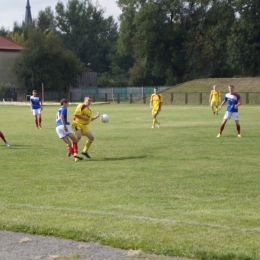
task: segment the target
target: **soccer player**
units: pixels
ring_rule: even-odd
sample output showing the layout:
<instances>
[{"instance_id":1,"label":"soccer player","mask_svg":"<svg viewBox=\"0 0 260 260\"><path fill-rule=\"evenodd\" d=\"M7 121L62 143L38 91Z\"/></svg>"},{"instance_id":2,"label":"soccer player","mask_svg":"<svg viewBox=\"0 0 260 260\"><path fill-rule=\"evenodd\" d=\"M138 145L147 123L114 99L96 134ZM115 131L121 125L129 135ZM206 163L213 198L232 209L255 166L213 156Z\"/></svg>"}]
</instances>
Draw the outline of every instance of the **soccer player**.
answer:
<instances>
[{"instance_id":1,"label":"soccer player","mask_svg":"<svg viewBox=\"0 0 260 260\"><path fill-rule=\"evenodd\" d=\"M83 149L82 154L86 156L87 158L91 158L89 154L88 155L88 151L91 145L94 140L94 136L93 135L88 128L88 124L98 118L100 114L98 110L96 116L92 117L92 112L89 107L91 103L91 97L87 95L84 99L84 103L78 105L75 111L72 125L72 129L76 136L78 141L80 140L82 136L86 136L88 139Z\"/></svg>"},{"instance_id":2,"label":"soccer player","mask_svg":"<svg viewBox=\"0 0 260 260\"><path fill-rule=\"evenodd\" d=\"M160 123L157 120L157 116L161 110L162 106L163 99L162 95L158 93L158 89L156 88L154 88L154 93L151 95L150 100L150 107L152 110L152 116L153 120L152 127L150 128L154 128L156 124L157 124L158 129L160 127Z\"/></svg>"},{"instance_id":3,"label":"soccer player","mask_svg":"<svg viewBox=\"0 0 260 260\"><path fill-rule=\"evenodd\" d=\"M33 114L35 117L35 124L37 129L41 128L42 117L41 116L41 112L43 109L42 98L37 95L37 91L35 90L33 90L32 95L30 98L31 110Z\"/></svg>"},{"instance_id":4,"label":"soccer player","mask_svg":"<svg viewBox=\"0 0 260 260\"><path fill-rule=\"evenodd\" d=\"M225 115L224 116L223 121L220 127L220 131L217 137L221 137L223 131L226 123L228 119L229 119L232 117L236 124L236 126L238 137L241 137L240 130L239 118L238 111L238 105L239 107L242 103L240 95L236 93L234 93L234 87L233 85L229 85L228 90L229 88L229 93L226 94L224 99L219 108L219 111L225 103L228 102L228 104Z\"/></svg>"},{"instance_id":5,"label":"soccer player","mask_svg":"<svg viewBox=\"0 0 260 260\"><path fill-rule=\"evenodd\" d=\"M218 115L218 110L219 102L221 102L221 95L220 91L216 90L216 84L215 86L214 84L213 89L210 93L209 99L211 110L212 108L213 114L214 115Z\"/></svg>"},{"instance_id":6,"label":"soccer player","mask_svg":"<svg viewBox=\"0 0 260 260\"><path fill-rule=\"evenodd\" d=\"M4 135L0 130L0 136L3 141L7 147L10 147L10 145L6 140Z\"/></svg>"},{"instance_id":7,"label":"soccer player","mask_svg":"<svg viewBox=\"0 0 260 260\"><path fill-rule=\"evenodd\" d=\"M67 109L69 105L68 101L66 99L62 99L60 102L61 106L59 110L57 111L56 116L56 131L58 135L67 145L68 150L70 154L74 155L75 161L77 161L83 159L82 157L78 155L78 149L77 140L72 131L70 124L67 120ZM71 139L73 143L73 148L69 139L70 138Z\"/></svg>"}]
</instances>

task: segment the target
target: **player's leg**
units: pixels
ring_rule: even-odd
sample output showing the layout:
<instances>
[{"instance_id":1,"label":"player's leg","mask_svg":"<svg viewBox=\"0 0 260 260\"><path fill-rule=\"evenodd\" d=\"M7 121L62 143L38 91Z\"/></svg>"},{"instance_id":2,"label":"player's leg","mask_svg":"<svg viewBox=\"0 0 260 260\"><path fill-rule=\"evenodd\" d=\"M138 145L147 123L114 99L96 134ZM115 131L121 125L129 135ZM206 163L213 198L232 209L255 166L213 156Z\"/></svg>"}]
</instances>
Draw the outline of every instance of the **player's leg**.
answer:
<instances>
[{"instance_id":1,"label":"player's leg","mask_svg":"<svg viewBox=\"0 0 260 260\"><path fill-rule=\"evenodd\" d=\"M225 115L224 116L223 120L220 126L219 134L216 136L219 137L221 136L224 129L225 125L227 121L230 117L231 115L229 114L231 113L226 111Z\"/></svg>"},{"instance_id":2,"label":"player's leg","mask_svg":"<svg viewBox=\"0 0 260 260\"><path fill-rule=\"evenodd\" d=\"M67 144L68 153L69 152L70 154L74 154L74 150L71 145L71 143L67 136L61 139Z\"/></svg>"},{"instance_id":3,"label":"player's leg","mask_svg":"<svg viewBox=\"0 0 260 260\"><path fill-rule=\"evenodd\" d=\"M212 101L210 104L211 110L212 108L213 115L215 115L214 103Z\"/></svg>"},{"instance_id":4,"label":"player's leg","mask_svg":"<svg viewBox=\"0 0 260 260\"><path fill-rule=\"evenodd\" d=\"M38 114L38 118L39 126L41 128L42 119L41 112Z\"/></svg>"},{"instance_id":5,"label":"player's leg","mask_svg":"<svg viewBox=\"0 0 260 260\"><path fill-rule=\"evenodd\" d=\"M152 128L154 128L157 123L158 125L157 117L158 111L153 109L152 112L152 116L153 120L152 124Z\"/></svg>"},{"instance_id":6,"label":"player's leg","mask_svg":"<svg viewBox=\"0 0 260 260\"><path fill-rule=\"evenodd\" d=\"M68 137L72 140L73 146L73 153L72 153L74 156L74 158L83 159L78 153L78 147L77 140L74 134L72 132L68 134Z\"/></svg>"},{"instance_id":7,"label":"player's leg","mask_svg":"<svg viewBox=\"0 0 260 260\"><path fill-rule=\"evenodd\" d=\"M238 112L234 112L232 115L232 117L234 120L236 125L237 133L238 137L241 137L240 130L239 117Z\"/></svg>"},{"instance_id":8,"label":"player's leg","mask_svg":"<svg viewBox=\"0 0 260 260\"><path fill-rule=\"evenodd\" d=\"M86 142L85 146L84 146L82 154L86 156L87 158L91 158L89 154L88 155L88 151L90 147L94 140L94 138L93 134L89 131L84 134L88 139Z\"/></svg>"},{"instance_id":9,"label":"player's leg","mask_svg":"<svg viewBox=\"0 0 260 260\"><path fill-rule=\"evenodd\" d=\"M6 140L4 135L0 130L0 138L3 140L7 147L10 147L10 145Z\"/></svg>"},{"instance_id":10,"label":"player's leg","mask_svg":"<svg viewBox=\"0 0 260 260\"><path fill-rule=\"evenodd\" d=\"M216 108L215 109L216 115L218 115L218 111L220 111L218 109L219 105L217 101L215 105Z\"/></svg>"},{"instance_id":11,"label":"player's leg","mask_svg":"<svg viewBox=\"0 0 260 260\"><path fill-rule=\"evenodd\" d=\"M33 114L36 127L38 130L38 119L37 114L38 114L36 109L33 109Z\"/></svg>"}]
</instances>

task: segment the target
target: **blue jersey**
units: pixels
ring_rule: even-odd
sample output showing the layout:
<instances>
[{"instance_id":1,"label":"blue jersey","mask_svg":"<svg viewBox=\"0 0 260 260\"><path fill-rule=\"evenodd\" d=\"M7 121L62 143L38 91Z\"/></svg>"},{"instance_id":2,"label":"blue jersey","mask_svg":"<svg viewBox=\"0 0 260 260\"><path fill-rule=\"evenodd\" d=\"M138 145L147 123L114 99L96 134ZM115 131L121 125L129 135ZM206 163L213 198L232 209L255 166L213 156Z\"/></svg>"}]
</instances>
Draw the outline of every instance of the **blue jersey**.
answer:
<instances>
[{"instance_id":1,"label":"blue jersey","mask_svg":"<svg viewBox=\"0 0 260 260\"><path fill-rule=\"evenodd\" d=\"M228 93L225 95L225 99L223 100L228 101L228 105L226 110L229 112L238 112L238 108L233 107L237 104L239 99L241 98L239 94L235 93L232 94Z\"/></svg>"},{"instance_id":2,"label":"blue jersey","mask_svg":"<svg viewBox=\"0 0 260 260\"><path fill-rule=\"evenodd\" d=\"M41 107L40 103L42 99L40 98L42 97L36 96L35 97L33 96L30 97L30 101L32 104L32 109L37 109L41 108Z\"/></svg>"},{"instance_id":3,"label":"blue jersey","mask_svg":"<svg viewBox=\"0 0 260 260\"><path fill-rule=\"evenodd\" d=\"M67 109L66 107L62 107L57 111L56 116L56 127L62 125L63 125L63 124L60 118L61 115L64 115L64 121L66 125L70 125L69 124L67 121Z\"/></svg>"}]
</instances>

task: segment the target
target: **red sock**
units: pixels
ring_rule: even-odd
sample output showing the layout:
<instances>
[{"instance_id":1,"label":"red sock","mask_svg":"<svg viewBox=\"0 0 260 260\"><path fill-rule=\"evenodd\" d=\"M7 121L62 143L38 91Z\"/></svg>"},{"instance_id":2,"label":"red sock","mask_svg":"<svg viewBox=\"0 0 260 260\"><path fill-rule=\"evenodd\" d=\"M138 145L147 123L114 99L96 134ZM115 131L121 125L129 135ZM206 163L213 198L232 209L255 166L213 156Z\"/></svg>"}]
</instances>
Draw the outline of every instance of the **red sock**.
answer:
<instances>
[{"instance_id":1,"label":"red sock","mask_svg":"<svg viewBox=\"0 0 260 260\"><path fill-rule=\"evenodd\" d=\"M238 135L239 133L240 135L240 125L238 125L240 124L236 125Z\"/></svg>"},{"instance_id":2,"label":"red sock","mask_svg":"<svg viewBox=\"0 0 260 260\"><path fill-rule=\"evenodd\" d=\"M68 147L67 147L70 154L74 155L74 151L72 147L70 146L72 145L68 145Z\"/></svg>"},{"instance_id":3,"label":"red sock","mask_svg":"<svg viewBox=\"0 0 260 260\"><path fill-rule=\"evenodd\" d=\"M6 142L6 140L2 132L0 130L0 136L3 141Z\"/></svg>"},{"instance_id":4,"label":"red sock","mask_svg":"<svg viewBox=\"0 0 260 260\"><path fill-rule=\"evenodd\" d=\"M41 124L42 120L40 116L39 120L39 124L41 127Z\"/></svg>"},{"instance_id":5,"label":"red sock","mask_svg":"<svg viewBox=\"0 0 260 260\"><path fill-rule=\"evenodd\" d=\"M220 129L220 134L222 134L223 129L224 131L225 124L221 124Z\"/></svg>"},{"instance_id":6,"label":"red sock","mask_svg":"<svg viewBox=\"0 0 260 260\"><path fill-rule=\"evenodd\" d=\"M78 146L76 140L74 143L73 141L73 145L74 153L77 154L78 154Z\"/></svg>"},{"instance_id":7,"label":"red sock","mask_svg":"<svg viewBox=\"0 0 260 260\"><path fill-rule=\"evenodd\" d=\"M36 118L35 121L36 127L38 127L38 120Z\"/></svg>"}]
</instances>

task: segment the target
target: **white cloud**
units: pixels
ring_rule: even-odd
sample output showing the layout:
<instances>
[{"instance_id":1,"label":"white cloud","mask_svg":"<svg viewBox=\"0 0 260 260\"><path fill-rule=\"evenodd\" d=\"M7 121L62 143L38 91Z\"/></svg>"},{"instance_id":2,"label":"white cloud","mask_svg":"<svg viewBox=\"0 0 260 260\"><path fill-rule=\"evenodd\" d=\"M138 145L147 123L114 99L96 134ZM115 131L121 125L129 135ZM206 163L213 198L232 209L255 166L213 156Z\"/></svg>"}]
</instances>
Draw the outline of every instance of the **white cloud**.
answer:
<instances>
[{"instance_id":1,"label":"white cloud","mask_svg":"<svg viewBox=\"0 0 260 260\"><path fill-rule=\"evenodd\" d=\"M20 25L24 20L26 8L27 0L0 0L0 27L4 27L7 29L12 30L14 21L17 21ZM43 10L49 6L55 11L55 7L58 1L48 0L43 1L41 0L28 0L30 1L32 17L33 19L38 17L39 11ZM105 9L104 17L113 16L116 21L117 21L121 10L117 7L116 0L99 0L100 6ZM69 0L59 0L66 5ZM94 5L95 1L93 0Z\"/></svg>"}]
</instances>

